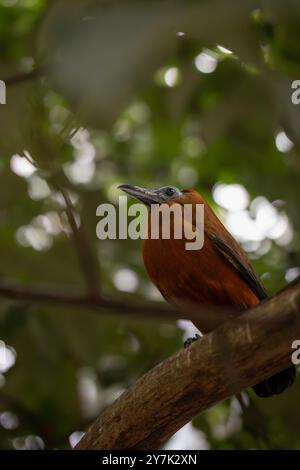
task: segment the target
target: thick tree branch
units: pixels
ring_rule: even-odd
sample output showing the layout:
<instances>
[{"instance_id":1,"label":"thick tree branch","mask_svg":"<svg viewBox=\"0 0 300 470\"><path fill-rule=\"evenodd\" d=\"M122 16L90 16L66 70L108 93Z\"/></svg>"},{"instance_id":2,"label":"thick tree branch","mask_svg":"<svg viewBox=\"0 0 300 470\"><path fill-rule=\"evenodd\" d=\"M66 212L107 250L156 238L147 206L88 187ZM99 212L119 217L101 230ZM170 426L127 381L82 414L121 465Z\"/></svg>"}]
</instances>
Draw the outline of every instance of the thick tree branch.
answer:
<instances>
[{"instance_id":1,"label":"thick tree branch","mask_svg":"<svg viewBox=\"0 0 300 470\"><path fill-rule=\"evenodd\" d=\"M99 416L78 444L75 449L151 449L160 448L168 438L196 415L222 400L265 379L291 365L291 346L294 339L300 338L300 281L294 283L273 298L235 319L228 321L211 333L206 335L187 350L183 350L161 363L142 377Z\"/></svg>"}]
</instances>

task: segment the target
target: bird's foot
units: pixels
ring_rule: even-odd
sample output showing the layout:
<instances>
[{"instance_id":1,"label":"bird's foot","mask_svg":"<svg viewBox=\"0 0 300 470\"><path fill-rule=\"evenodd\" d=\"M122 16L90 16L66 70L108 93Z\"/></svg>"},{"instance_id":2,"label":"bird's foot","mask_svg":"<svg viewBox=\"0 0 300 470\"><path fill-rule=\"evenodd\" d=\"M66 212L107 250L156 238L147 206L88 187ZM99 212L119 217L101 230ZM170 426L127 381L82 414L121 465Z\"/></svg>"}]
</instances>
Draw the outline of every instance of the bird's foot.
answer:
<instances>
[{"instance_id":1,"label":"bird's foot","mask_svg":"<svg viewBox=\"0 0 300 470\"><path fill-rule=\"evenodd\" d=\"M195 334L195 336L188 338L184 343L184 347L185 349L189 347L189 346L200 338L200 335L199 334Z\"/></svg>"}]
</instances>

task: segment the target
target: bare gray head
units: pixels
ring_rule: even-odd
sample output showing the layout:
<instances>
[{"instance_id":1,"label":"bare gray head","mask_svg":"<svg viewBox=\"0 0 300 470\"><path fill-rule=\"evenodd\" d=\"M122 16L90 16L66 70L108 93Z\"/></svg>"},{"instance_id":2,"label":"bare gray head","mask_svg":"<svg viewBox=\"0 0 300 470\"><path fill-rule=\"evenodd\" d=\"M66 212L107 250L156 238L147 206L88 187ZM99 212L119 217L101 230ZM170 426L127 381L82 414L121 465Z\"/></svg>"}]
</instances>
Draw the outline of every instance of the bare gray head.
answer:
<instances>
[{"instance_id":1,"label":"bare gray head","mask_svg":"<svg viewBox=\"0 0 300 470\"><path fill-rule=\"evenodd\" d=\"M151 204L160 204L165 202L171 199L175 199L181 196L182 192L177 188L173 186L166 186L156 189L149 189L143 188L136 186L132 186L124 184L119 186L118 188L147 205L147 206L151 206Z\"/></svg>"}]
</instances>

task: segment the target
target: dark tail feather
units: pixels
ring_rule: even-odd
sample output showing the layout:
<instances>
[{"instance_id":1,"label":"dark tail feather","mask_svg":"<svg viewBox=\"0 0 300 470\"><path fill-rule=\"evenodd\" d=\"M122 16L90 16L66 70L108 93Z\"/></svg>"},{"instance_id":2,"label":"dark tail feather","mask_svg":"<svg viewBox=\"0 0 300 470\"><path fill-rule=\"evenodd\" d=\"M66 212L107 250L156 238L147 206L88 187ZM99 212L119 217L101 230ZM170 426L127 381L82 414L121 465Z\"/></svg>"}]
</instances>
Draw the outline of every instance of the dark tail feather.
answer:
<instances>
[{"instance_id":1,"label":"dark tail feather","mask_svg":"<svg viewBox=\"0 0 300 470\"><path fill-rule=\"evenodd\" d=\"M296 375L296 369L294 365L280 372L266 380L254 386L253 389L259 397L269 397L273 395L280 394L287 388L292 385L295 379Z\"/></svg>"}]
</instances>

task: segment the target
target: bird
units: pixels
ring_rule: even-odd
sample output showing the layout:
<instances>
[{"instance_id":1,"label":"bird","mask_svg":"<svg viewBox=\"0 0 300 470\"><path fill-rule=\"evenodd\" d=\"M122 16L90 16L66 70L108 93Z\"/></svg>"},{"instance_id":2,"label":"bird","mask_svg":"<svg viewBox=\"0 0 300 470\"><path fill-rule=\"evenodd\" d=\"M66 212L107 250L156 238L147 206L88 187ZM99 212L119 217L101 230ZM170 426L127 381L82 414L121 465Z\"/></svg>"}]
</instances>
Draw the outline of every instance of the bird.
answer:
<instances>
[{"instance_id":1,"label":"bird","mask_svg":"<svg viewBox=\"0 0 300 470\"><path fill-rule=\"evenodd\" d=\"M202 248L197 250L186 250L185 239L163 238L161 232L156 239L150 237L151 223L150 210L149 213L148 236L143 241L143 259L146 270L150 278L166 300L174 305L179 305L185 302L197 305L213 305L230 307L242 311L256 306L268 297L267 291L247 256L240 245L225 227L205 199L196 191L192 189L185 189L181 190L174 186L166 186L156 189L150 189L124 184L118 187L126 193L146 205L149 209L154 206L166 204L171 208L175 204L183 208L186 204L190 204L193 209L192 223L195 229L197 223L194 210L197 204L201 204L204 209L204 242ZM253 387L255 393L260 397L268 397L282 393L287 388L292 385L295 379L296 367L292 365L286 369L259 383ZM199 323L198 328L204 334L210 331L203 329ZM190 341L197 340L198 335Z\"/></svg>"}]
</instances>

